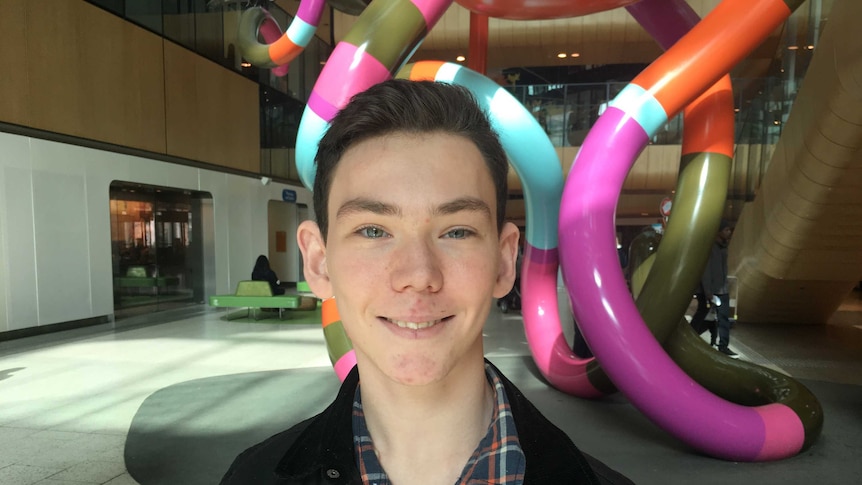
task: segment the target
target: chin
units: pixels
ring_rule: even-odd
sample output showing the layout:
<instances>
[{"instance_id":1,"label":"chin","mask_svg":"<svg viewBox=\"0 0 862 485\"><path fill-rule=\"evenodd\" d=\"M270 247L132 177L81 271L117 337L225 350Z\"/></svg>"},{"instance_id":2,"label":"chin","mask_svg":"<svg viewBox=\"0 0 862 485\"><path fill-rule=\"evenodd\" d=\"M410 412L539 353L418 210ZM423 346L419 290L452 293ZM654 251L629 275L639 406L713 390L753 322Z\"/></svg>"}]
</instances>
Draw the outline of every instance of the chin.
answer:
<instances>
[{"instance_id":1,"label":"chin","mask_svg":"<svg viewBox=\"0 0 862 485\"><path fill-rule=\"evenodd\" d=\"M412 354L410 355L391 356L383 362L378 362L377 368L392 381L403 385L414 386L420 386L434 383L444 379L451 367L440 361L438 357L434 356Z\"/></svg>"}]
</instances>

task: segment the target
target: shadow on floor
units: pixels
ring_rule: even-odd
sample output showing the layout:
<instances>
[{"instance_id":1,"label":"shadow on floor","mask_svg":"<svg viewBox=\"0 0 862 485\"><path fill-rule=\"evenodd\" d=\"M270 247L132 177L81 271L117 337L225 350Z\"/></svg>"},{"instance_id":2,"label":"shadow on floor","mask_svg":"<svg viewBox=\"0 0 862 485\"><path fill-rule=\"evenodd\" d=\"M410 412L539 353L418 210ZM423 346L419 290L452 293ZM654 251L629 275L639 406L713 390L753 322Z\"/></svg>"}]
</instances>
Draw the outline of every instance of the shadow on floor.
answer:
<instances>
[{"instance_id":1,"label":"shadow on floor","mask_svg":"<svg viewBox=\"0 0 862 485\"><path fill-rule=\"evenodd\" d=\"M826 417L823 433L813 447L792 458L770 463L732 463L700 455L657 427L619 394L594 402L563 394L551 388L538 378L531 360L526 357L498 357L491 359L545 415L571 436L577 445L640 484L674 484L678 483L784 485L790 483L859 483L862 478L862 462L858 459L862 450L862 387L809 380L803 381L821 400ZM184 483L189 485L217 483L236 455L246 448L322 410L334 396L339 384L331 368L313 368L228 375L190 381L165 388L147 397L135 416L129 431L125 451L126 466L133 477L143 485Z\"/></svg>"}]
</instances>

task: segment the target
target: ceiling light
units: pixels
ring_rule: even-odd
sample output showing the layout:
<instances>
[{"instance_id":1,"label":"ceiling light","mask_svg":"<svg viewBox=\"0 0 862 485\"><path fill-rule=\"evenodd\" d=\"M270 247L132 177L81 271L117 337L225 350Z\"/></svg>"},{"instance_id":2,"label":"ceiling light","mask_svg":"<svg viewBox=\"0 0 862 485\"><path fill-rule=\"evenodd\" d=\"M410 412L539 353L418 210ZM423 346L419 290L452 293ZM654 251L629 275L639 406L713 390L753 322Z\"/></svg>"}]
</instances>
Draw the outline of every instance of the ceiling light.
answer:
<instances>
[{"instance_id":1,"label":"ceiling light","mask_svg":"<svg viewBox=\"0 0 862 485\"><path fill-rule=\"evenodd\" d=\"M567 54L563 52L557 54L557 57L562 59L567 57Z\"/></svg>"},{"instance_id":2,"label":"ceiling light","mask_svg":"<svg viewBox=\"0 0 862 485\"><path fill-rule=\"evenodd\" d=\"M813 45L809 45L805 47L809 50L813 50L815 46Z\"/></svg>"},{"instance_id":3,"label":"ceiling light","mask_svg":"<svg viewBox=\"0 0 862 485\"><path fill-rule=\"evenodd\" d=\"M641 216L649 216L649 213L645 212L641 212Z\"/></svg>"},{"instance_id":4,"label":"ceiling light","mask_svg":"<svg viewBox=\"0 0 862 485\"><path fill-rule=\"evenodd\" d=\"M580 54L578 53L573 53L569 55L573 58L575 58L580 57Z\"/></svg>"},{"instance_id":5,"label":"ceiling light","mask_svg":"<svg viewBox=\"0 0 862 485\"><path fill-rule=\"evenodd\" d=\"M460 55L456 57L456 61L460 62L464 62L466 59L466 57L462 55Z\"/></svg>"},{"instance_id":6,"label":"ceiling light","mask_svg":"<svg viewBox=\"0 0 862 485\"><path fill-rule=\"evenodd\" d=\"M241 66L245 68L251 67L252 64L250 62L244 61L242 63L241 61Z\"/></svg>"},{"instance_id":7,"label":"ceiling light","mask_svg":"<svg viewBox=\"0 0 862 485\"><path fill-rule=\"evenodd\" d=\"M799 47L795 45L792 45L787 47L788 50L798 50L799 48Z\"/></svg>"}]
</instances>

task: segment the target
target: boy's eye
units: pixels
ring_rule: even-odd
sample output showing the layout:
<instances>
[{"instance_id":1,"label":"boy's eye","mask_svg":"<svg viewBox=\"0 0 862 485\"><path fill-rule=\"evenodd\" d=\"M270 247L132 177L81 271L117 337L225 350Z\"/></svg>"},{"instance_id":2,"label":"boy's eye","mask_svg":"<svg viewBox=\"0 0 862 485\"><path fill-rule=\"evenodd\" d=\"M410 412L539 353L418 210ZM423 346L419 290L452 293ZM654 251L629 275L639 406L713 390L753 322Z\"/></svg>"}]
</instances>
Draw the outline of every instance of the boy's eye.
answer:
<instances>
[{"instance_id":1,"label":"boy's eye","mask_svg":"<svg viewBox=\"0 0 862 485\"><path fill-rule=\"evenodd\" d=\"M463 239L468 237L473 233L467 229L461 228L451 230L446 233L445 237L455 239Z\"/></svg>"},{"instance_id":2,"label":"boy's eye","mask_svg":"<svg viewBox=\"0 0 862 485\"><path fill-rule=\"evenodd\" d=\"M362 235L362 236L373 239L377 238L381 238L386 236L386 232L380 228L375 226L362 227L358 232Z\"/></svg>"}]
</instances>

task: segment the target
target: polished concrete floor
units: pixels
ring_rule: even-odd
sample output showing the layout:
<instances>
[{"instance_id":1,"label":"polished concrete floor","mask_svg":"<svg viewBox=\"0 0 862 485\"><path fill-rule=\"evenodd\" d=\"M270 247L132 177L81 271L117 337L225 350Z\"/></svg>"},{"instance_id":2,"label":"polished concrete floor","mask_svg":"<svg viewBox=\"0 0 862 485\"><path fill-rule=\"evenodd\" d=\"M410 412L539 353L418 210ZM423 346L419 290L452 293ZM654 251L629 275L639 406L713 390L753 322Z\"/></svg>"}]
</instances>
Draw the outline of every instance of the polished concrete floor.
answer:
<instances>
[{"instance_id":1,"label":"polished concrete floor","mask_svg":"<svg viewBox=\"0 0 862 485\"><path fill-rule=\"evenodd\" d=\"M223 313L203 307L192 308L130 319L108 324L0 343L0 484L106 484L117 485L138 483L127 473L123 453L126 435L136 412L147 397L166 387L199 378L294 368L324 368L329 366L321 330L315 325L226 322ZM731 346L742 358L783 371L798 378L862 386L862 299L853 293L837 316L841 326L766 326L737 324L733 330ZM494 307L486 329L486 347L489 357L529 356L519 315L502 314Z\"/></svg>"}]
</instances>

